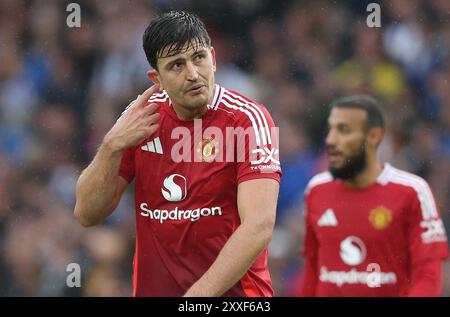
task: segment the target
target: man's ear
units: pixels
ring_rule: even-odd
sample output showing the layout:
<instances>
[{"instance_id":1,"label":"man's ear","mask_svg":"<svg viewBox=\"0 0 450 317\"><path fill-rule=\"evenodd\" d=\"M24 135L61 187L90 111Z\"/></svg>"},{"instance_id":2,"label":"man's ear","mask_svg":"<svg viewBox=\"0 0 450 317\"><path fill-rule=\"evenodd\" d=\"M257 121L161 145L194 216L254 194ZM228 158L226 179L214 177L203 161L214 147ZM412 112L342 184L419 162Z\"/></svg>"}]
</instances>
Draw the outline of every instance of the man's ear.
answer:
<instances>
[{"instance_id":1,"label":"man's ear","mask_svg":"<svg viewBox=\"0 0 450 317\"><path fill-rule=\"evenodd\" d=\"M374 127L369 130L368 139L369 144L375 148L382 142L384 135L384 129L380 127Z\"/></svg>"},{"instance_id":2,"label":"man's ear","mask_svg":"<svg viewBox=\"0 0 450 317\"><path fill-rule=\"evenodd\" d=\"M147 72L147 77L155 84L159 84L160 89L158 90L161 91L164 89L161 81L160 78L158 71L152 69Z\"/></svg>"},{"instance_id":3,"label":"man's ear","mask_svg":"<svg viewBox=\"0 0 450 317\"><path fill-rule=\"evenodd\" d=\"M215 51L214 47L211 47L211 51L213 66L213 70L215 73L216 69L216 60Z\"/></svg>"}]
</instances>

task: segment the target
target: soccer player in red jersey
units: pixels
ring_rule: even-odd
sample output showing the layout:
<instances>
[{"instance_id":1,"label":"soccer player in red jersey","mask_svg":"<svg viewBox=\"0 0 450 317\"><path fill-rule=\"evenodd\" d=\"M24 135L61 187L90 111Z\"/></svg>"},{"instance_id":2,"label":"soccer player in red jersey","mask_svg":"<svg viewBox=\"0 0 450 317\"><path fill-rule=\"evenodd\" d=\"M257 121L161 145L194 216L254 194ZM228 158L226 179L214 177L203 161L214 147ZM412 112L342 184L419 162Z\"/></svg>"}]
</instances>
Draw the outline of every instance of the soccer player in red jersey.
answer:
<instances>
[{"instance_id":1,"label":"soccer player in red jersey","mask_svg":"<svg viewBox=\"0 0 450 317\"><path fill-rule=\"evenodd\" d=\"M155 84L132 102L105 137L93 161L82 173L77 184L77 201L74 214L83 226L97 225L114 211L127 185L134 180L135 188L136 244L134 260L133 296L274 296L267 264L268 253L267 248L273 231L281 171L279 161L276 128L265 107L235 92L215 84L214 73L216 66L215 52L205 26L195 15L182 12L171 12L160 15L151 21L143 36L144 48L148 60L153 69L147 72L148 76Z\"/></svg>"},{"instance_id":2,"label":"soccer player in red jersey","mask_svg":"<svg viewBox=\"0 0 450 317\"><path fill-rule=\"evenodd\" d=\"M329 164L329 171L314 176L310 181L305 192L305 214L306 230L303 254L306 258L305 270L300 289L300 296L438 296L441 292L443 261L448 255L448 250L446 233L430 188L424 179L396 168L387 163L383 165L377 158L377 149L384 136L384 120L377 100L367 96L351 96L339 99L332 103L328 120L329 130L326 141Z\"/></svg>"}]
</instances>

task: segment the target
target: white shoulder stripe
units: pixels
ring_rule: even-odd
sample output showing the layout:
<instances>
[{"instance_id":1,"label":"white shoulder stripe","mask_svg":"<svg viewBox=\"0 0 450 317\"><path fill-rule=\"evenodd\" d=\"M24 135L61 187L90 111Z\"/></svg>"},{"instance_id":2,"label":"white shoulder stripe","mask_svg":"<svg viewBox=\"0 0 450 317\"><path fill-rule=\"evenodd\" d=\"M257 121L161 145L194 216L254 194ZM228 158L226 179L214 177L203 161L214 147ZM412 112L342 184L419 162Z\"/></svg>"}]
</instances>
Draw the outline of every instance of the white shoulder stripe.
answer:
<instances>
[{"instance_id":1,"label":"white shoulder stripe","mask_svg":"<svg viewBox=\"0 0 450 317\"><path fill-rule=\"evenodd\" d=\"M166 101L169 97L167 93L165 91L163 92L158 94L154 94L151 96L150 97L148 101L151 102L162 102Z\"/></svg>"},{"instance_id":2,"label":"white shoulder stripe","mask_svg":"<svg viewBox=\"0 0 450 317\"><path fill-rule=\"evenodd\" d=\"M272 144L271 136L269 126L265 116L261 109L256 105L255 104L244 99L240 96L228 90L226 90L226 93L230 96L253 107L254 107L261 117L263 122L262 127L265 127L268 141L268 144Z\"/></svg>"},{"instance_id":3,"label":"white shoulder stripe","mask_svg":"<svg viewBox=\"0 0 450 317\"><path fill-rule=\"evenodd\" d=\"M268 143L265 133L264 129L263 124L259 115L254 108L235 99L230 97L229 95L225 93L222 98L232 103L237 104L237 105L245 108L251 111L253 115L256 119L258 122L259 129L262 137L262 141L264 145Z\"/></svg>"},{"instance_id":4,"label":"white shoulder stripe","mask_svg":"<svg viewBox=\"0 0 450 317\"><path fill-rule=\"evenodd\" d=\"M223 88L216 84L214 90L214 95L212 103L209 105L208 106L209 109L213 109L215 110L216 105L219 98L218 98L222 89Z\"/></svg>"},{"instance_id":5,"label":"white shoulder stripe","mask_svg":"<svg viewBox=\"0 0 450 317\"><path fill-rule=\"evenodd\" d=\"M222 99L222 103L229 108L236 110L238 110L246 114L249 118L252 124L253 128L255 132L257 146L261 146L260 136L259 134L259 130L257 126L254 118L252 114L247 110L242 107L239 107L235 105L233 105Z\"/></svg>"},{"instance_id":6,"label":"white shoulder stripe","mask_svg":"<svg viewBox=\"0 0 450 317\"><path fill-rule=\"evenodd\" d=\"M415 175L395 169L393 169L391 175L390 182L407 186L413 188L417 194L421 207L423 220L427 220L438 217L438 214L435 202L433 196L429 187L425 180Z\"/></svg>"},{"instance_id":7,"label":"white shoulder stripe","mask_svg":"<svg viewBox=\"0 0 450 317\"><path fill-rule=\"evenodd\" d=\"M402 177L403 176L396 175L396 179L391 179L390 182L397 184L398 184L412 188L416 193L421 207L422 217L425 221L432 218L432 211L429 207L429 203L428 203L420 189L418 189L418 186L409 180Z\"/></svg>"},{"instance_id":8,"label":"white shoulder stripe","mask_svg":"<svg viewBox=\"0 0 450 317\"><path fill-rule=\"evenodd\" d=\"M305 194L309 193L309 192L312 188L321 184L327 183L333 181L333 178L330 172L326 171L321 173L320 173L312 177L307 186L305 190Z\"/></svg>"},{"instance_id":9,"label":"white shoulder stripe","mask_svg":"<svg viewBox=\"0 0 450 317\"><path fill-rule=\"evenodd\" d=\"M168 97L168 95L166 91L163 91L159 93L155 93L150 96L150 99L155 98L164 98Z\"/></svg>"},{"instance_id":10,"label":"white shoulder stripe","mask_svg":"<svg viewBox=\"0 0 450 317\"><path fill-rule=\"evenodd\" d=\"M153 98L151 98L147 101L152 102L164 102L168 100L168 97L163 99Z\"/></svg>"},{"instance_id":11,"label":"white shoulder stripe","mask_svg":"<svg viewBox=\"0 0 450 317\"><path fill-rule=\"evenodd\" d=\"M223 97L225 90L224 88L219 86L220 87L220 91L216 102L214 108L216 110L217 110Z\"/></svg>"}]
</instances>

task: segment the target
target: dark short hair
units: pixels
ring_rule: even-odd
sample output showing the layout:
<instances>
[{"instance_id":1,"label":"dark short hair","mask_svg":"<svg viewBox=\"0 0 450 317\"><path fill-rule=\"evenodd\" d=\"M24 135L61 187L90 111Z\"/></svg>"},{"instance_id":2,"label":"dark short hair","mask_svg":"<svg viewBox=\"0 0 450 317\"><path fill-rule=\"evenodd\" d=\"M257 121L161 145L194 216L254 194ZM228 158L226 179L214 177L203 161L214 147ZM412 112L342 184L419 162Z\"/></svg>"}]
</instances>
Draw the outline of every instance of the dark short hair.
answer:
<instances>
[{"instance_id":1,"label":"dark short hair","mask_svg":"<svg viewBox=\"0 0 450 317\"><path fill-rule=\"evenodd\" d=\"M182 52L184 46L188 43L187 47L200 45L210 47L211 45L211 40L204 24L195 14L189 13L182 11L172 11L159 15L150 22L145 31L143 37L143 47L148 61L153 68L157 70L157 58L173 56Z\"/></svg>"},{"instance_id":2,"label":"dark short hair","mask_svg":"<svg viewBox=\"0 0 450 317\"><path fill-rule=\"evenodd\" d=\"M351 108L360 109L367 112L366 131L374 127L380 127L385 130L385 123L384 118L383 111L379 102L375 98L365 95L353 95L335 99L330 105L330 111L334 108Z\"/></svg>"}]
</instances>

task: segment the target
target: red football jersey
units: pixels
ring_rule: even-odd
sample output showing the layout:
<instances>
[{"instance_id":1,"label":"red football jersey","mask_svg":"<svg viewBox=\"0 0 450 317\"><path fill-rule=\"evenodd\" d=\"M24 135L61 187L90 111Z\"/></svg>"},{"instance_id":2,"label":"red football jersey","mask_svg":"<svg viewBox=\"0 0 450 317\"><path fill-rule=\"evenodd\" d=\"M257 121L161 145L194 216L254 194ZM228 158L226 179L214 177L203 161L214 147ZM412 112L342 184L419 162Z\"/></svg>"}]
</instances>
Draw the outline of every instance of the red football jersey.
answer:
<instances>
[{"instance_id":1,"label":"red football jersey","mask_svg":"<svg viewBox=\"0 0 450 317\"><path fill-rule=\"evenodd\" d=\"M329 172L319 174L312 178L305 192L306 231L304 251L305 256L315 260L317 276L316 296L406 296L411 278L411 265L429 259L445 259L448 255L447 236L431 191L426 181L419 177L385 164L384 169L373 185L360 189L351 188L339 180L334 180Z\"/></svg>"},{"instance_id":2,"label":"red football jersey","mask_svg":"<svg viewBox=\"0 0 450 317\"><path fill-rule=\"evenodd\" d=\"M256 178L271 178L279 181L281 173L278 152L277 136L272 119L264 107L237 93L216 85L213 101L201 119L185 121L179 120L171 104L170 98L165 92L153 95L148 102L160 104L160 127L157 132L137 146L127 150L122 159L119 174L129 182L135 180L135 210L137 231L133 278L134 296L181 296L208 270L229 238L240 224L237 202L237 187L239 183ZM266 248L259 256L240 281L233 286L224 296L274 296L267 264L268 252Z\"/></svg>"}]
</instances>

